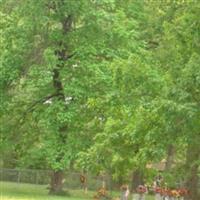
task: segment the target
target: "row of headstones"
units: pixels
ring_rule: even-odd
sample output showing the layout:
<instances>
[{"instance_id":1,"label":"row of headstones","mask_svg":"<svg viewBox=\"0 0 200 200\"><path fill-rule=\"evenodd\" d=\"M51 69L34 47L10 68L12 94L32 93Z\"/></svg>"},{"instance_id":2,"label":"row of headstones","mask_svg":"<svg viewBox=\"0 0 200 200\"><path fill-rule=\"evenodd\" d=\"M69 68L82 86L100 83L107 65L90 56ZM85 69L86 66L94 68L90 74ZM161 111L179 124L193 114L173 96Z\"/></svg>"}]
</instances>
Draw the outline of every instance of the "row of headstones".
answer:
<instances>
[{"instance_id":1,"label":"row of headstones","mask_svg":"<svg viewBox=\"0 0 200 200\"><path fill-rule=\"evenodd\" d=\"M159 194L155 194L155 200L184 200L184 197L174 197L162 196ZM134 194L133 196L133 200L145 200L145 194Z\"/></svg>"}]
</instances>

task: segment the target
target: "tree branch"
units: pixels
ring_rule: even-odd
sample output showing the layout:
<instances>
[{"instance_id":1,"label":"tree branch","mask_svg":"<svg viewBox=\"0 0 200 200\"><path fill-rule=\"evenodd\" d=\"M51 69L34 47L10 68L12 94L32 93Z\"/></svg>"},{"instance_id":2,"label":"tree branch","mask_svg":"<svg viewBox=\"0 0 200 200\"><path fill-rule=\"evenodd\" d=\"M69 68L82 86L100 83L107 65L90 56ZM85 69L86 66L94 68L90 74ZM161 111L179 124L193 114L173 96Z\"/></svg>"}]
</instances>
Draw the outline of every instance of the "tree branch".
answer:
<instances>
[{"instance_id":1,"label":"tree branch","mask_svg":"<svg viewBox=\"0 0 200 200\"><path fill-rule=\"evenodd\" d=\"M38 100L31 104L28 108L23 114L23 115L22 119L23 121L28 113L33 111L38 104L41 104L54 97L57 97L63 95L60 93L54 93L56 94L52 94L42 98Z\"/></svg>"}]
</instances>

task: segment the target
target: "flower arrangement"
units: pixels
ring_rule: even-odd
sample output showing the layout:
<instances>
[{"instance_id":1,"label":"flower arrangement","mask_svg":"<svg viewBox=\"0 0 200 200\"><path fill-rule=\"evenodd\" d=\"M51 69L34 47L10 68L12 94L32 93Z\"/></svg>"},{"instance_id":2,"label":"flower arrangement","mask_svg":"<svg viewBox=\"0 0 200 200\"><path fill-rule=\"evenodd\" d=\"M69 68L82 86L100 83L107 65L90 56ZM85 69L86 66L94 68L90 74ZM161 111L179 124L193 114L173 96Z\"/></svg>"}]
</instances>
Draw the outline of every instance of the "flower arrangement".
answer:
<instances>
[{"instance_id":1,"label":"flower arrangement","mask_svg":"<svg viewBox=\"0 0 200 200\"><path fill-rule=\"evenodd\" d=\"M109 198L108 193L106 189L106 188L103 187L99 189L98 190L96 194L95 196L94 194L94 200L98 200L109 199L110 197Z\"/></svg>"},{"instance_id":2,"label":"flower arrangement","mask_svg":"<svg viewBox=\"0 0 200 200\"><path fill-rule=\"evenodd\" d=\"M174 197L179 197L180 196L178 190L174 189L172 190L171 191L171 196Z\"/></svg>"},{"instance_id":3,"label":"flower arrangement","mask_svg":"<svg viewBox=\"0 0 200 200\"><path fill-rule=\"evenodd\" d=\"M179 190L178 188L179 196L183 197L188 195L188 190L184 188L180 188Z\"/></svg>"},{"instance_id":4,"label":"flower arrangement","mask_svg":"<svg viewBox=\"0 0 200 200\"><path fill-rule=\"evenodd\" d=\"M157 186L154 190L155 193L157 193L161 194L162 192L162 188L158 187Z\"/></svg>"},{"instance_id":5,"label":"flower arrangement","mask_svg":"<svg viewBox=\"0 0 200 200\"><path fill-rule=\"evenodd\" d=\"M141 185L139 185L136 190L139 194L143 194L147 192L147 188L145 186Z\"/></svg>"},{"instance_id":6,"label":"flower arrangement","mask_svg":"<svg viewBox=\"0 0 200 200\"><path fill-rule=\"evenodd\" d=\"M119 188L123 191L125 191L129 188L128 187L127 185L123 185Z\"/></svg>"},{"instance_id":7,"label":"flower arrangement","mask_svg":"<svg viewBox=\"0 0 200 200\"><path fill-rule=\"evenodd\" d=\"M86 182L86 177L84 175L80 175L80 181L82 184Z\"/></svg>"},{"instance_id":8,"label":"flower arrangement","mask_svg":"<svg viewBox=\"0 0 200 200\"><path fill-rule=\"evenodd\" d=\"M107 196L107 190L104 188L100 188L98 191L98 195L101 196Z\"/></svg>"},{"instance_id":9,"label":"flower arrangement","mask_svg":"<svg viewBox=\"0 0 200 200\"><path fill-rule=\"evenodd\" d=\"M166 188L162 189L161 188L159 193L163 196L168 196L169 190Z\"/></svg>"},{"instance_id":10,"label":"flower arrangement","mask_svg":"<svg viewBox=\"0 0 200 200\"><path fill-rule=\"evenodd\" d=\"M156 187L154 190L154 191L156 194L160 194L161 196L176 197L174 198L184 197L188 194L188 190L184 188L176 189L171 189Z\"/></svg>"}]
</instances>

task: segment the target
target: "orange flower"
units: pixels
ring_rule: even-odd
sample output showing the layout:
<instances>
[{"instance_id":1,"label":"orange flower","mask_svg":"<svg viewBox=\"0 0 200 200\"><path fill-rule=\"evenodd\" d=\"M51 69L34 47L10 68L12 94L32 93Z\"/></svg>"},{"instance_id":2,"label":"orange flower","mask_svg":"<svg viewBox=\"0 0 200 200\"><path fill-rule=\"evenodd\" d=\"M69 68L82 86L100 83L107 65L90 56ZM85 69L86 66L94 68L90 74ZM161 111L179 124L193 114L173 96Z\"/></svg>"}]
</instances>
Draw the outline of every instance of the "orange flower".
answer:
<instances>
[{"instance_id":1,"label":"orange flower","mask_svg":"<svg viewBox=\"0 0 200 200\"><path fill-rule=\"evenodd\" d=\"M171 193L173 197L179 197L180 196L178 191L176 190L172 190Z\"/></svg>"}]
</instances>

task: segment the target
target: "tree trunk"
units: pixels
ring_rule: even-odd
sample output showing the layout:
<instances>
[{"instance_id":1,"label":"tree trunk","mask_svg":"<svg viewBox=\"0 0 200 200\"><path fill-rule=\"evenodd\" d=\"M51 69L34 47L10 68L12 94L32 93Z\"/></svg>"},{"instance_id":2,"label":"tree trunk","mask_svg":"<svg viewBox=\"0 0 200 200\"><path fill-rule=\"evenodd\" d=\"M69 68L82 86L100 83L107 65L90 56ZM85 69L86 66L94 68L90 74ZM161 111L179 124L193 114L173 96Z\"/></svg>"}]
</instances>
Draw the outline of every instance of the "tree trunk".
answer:
<instances>
[{"instance_id":1,"label":"tree trunk","mask_svg":"<svg viewBox=\"0 0 200 200\"><path fill-rule=\"evenodd\" d=\"M58 41L58 47L55 53L58 59L58 63L56 67L53 70L53 86L55 91L58 96L57 101L59 101L65 104L65 96L62 82L60 76L60 71L64 66L64 62L68 60L68 59L72 57L72 55L69 55L67 51L67 47L64 43L64 41L60 41L59 43ZM64 194L63 187L64 170L59 169L61 170L58 171L54 171L51 177L51 185L49 193L52 194L58 195L59 194ZM58 136L59 144L65 146L67 142L67 124L60 124L59 129ZM61 22L62 24L62 31L63 37L67 35L71 28L72 23L72 19L71 15L69 15L64 18L63 18ZM64 153L61 153L57 156L56 161L58 163L63 159ZM66 108L67 110L67 105Z\"/></svg>"},{"instance_id":2,"label":"tree trunk","mask_svg":"<svg viewBox=\"0 0 200 200\"><path fill-rule=\"evenodd\" d=\"M58 171L54 171L52 172L51 181L49 194L60 195L62 195L64 193L63 190L63 182L64 174L62 170Z\"/></svg>"},{"instance_id":3,"label":"tree trunk","mask_svg":"<svg viewBox=\"0 0 200 200\"><path fill-rule=\"evenodd\" d=\"M138 169L134 171L133 170L132 179L131 191L136 191L136 189L139 185L143 185L144 184L143 175L142 171Z\"/></svg>"},{"instance_id":4,"label":"tree trunk","mask_svg":"<svg viewBox=\"0 0 200 200\"><path fill-rule=\"evenodd\" d=\"M167 157L165 167L165 171L169 171L172 167L174 160L175 150L175 146L171 144L168 146Z\"/></svg>"},{"instance_id":5,"label":"tree trunk","mask_svg":"<svg viewBox=\"0 0 200 200\"><path fill-rule=\"evenodd\" d=\"M188 174L186 182L186 187L187 187L189 191L189 196L188 194L187 200L196 200L200 199L199 188L198 190L199 182L198 172L199 168L199 162L198 164L200 157L200 145L198 144L199 140L197 140L190 144L188 146L187 152L186 169L188 172Z\"/></svg>"},{"instance_id":6,"label":"tree trunk","mask_svg":"<svg viewBox=\"0 0 200 200\"><path fill-rule=\"evenodd\" d=\"M63 187L64 170L60 170L58 171L53 171L52 175L51 176L51 180L49 194L60 195L64 194ZM62 83L60 79L60 73L58 69L54 69L53 72L53 85L56 92L59 95L57 100L63 102L65 101L65 98ZM67 134L66 132L67 126L65 125L60 125L59 129L58 138L59 141L58 142L63 145L66 145L67 138ZM59 153L55 161L59 163L62 159L64 155L63 153Z\"/></svg>"}]
</instances>

